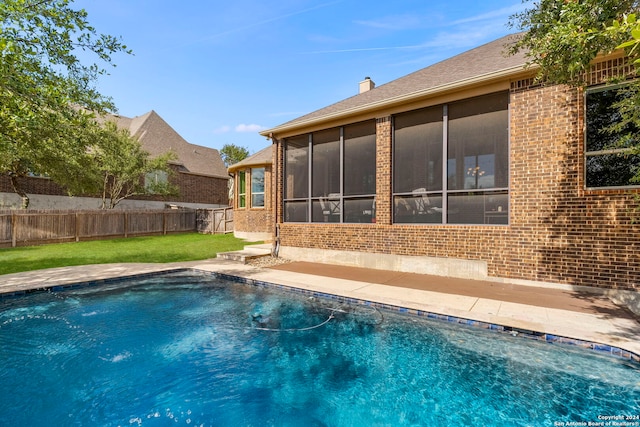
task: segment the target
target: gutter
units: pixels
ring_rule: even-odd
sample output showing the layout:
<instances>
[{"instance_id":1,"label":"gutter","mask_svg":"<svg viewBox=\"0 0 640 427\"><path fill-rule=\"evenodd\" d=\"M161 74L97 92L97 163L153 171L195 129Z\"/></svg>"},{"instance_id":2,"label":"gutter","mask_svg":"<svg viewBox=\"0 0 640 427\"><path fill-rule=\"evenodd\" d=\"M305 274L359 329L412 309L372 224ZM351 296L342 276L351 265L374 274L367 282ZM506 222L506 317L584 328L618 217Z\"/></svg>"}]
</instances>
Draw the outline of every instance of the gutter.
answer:
<instances>
[{"instance_id":1,"label":"gutter","mask_svg":"<svg viewBox=\"0 0 640 427\"><path fill-rule=\"evenodd\" d=\"M194 172L186 171L177 171L177 173L188 175L205 177L210 178L227 179L230 178L226 175L214 175L203 173Z\"/></svg>"}]
</instances>

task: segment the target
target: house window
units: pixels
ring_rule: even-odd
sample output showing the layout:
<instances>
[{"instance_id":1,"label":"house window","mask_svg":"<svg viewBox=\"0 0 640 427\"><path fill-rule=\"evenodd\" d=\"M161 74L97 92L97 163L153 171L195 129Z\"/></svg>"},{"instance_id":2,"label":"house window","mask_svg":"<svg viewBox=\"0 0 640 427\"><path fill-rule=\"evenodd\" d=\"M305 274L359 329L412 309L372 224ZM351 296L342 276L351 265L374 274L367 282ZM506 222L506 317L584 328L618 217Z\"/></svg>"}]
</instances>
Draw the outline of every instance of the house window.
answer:
<instances>
[{"instance_id":1,"label":"house window","mask_svg":"<svg viewBox=\"0 0 640 427\"><path fill-rule=\"evenodd\" d=\"M302 136L286 139L285 147L285 221L294 222L347 222L352 223L365 222L370 223L375 221L376 163L376 136L375 121L368 121L343 127L325 130Z\"/></svg>"},{"instance_id":2,"label":"house window","mask_svg":"<svg viewBox=\"0 0 640 427\"><path fill-rule=\"evenodd\" d=\"M429 223L442 223L443 157L443 110L443 105L397 115L394 119L394 142L393 165L394 203L395 210L394 219L396 223L424 222Z\"/></svg>"},{"instance_id":3,"label":"house window","mask_svg":"<svg viewBox=\"0 0 640 427\"><path fill-rule=\"evenodd\" d=\"M501 92L400 114L394 116L393 168L394 214L394 223L508 224L508 92Z\"/></svg>"},{"instance_id":4,"label":"house window","mask_svg":"<svg viewBox=\"0 0 640 427\"><path fill-rule=\"evenodd\" d=\"M168 173L165 171L161 171L153 171L146 174L144 182L145 188L149 193L157 193L159 189L167 186L168 182Z\"/></svg>"},{"instance_id":5,"label":"house window","mask_svg":"<svg viewBox=\"0 0 640 427\"><path fill-rule=\"evenodd\" d=\"M629 94L619 90L625 86L609 86L586 91L586 143L585 152L586 186L591 188L626 187L639 184L633 182L632 179L640 167L640 156L632 151L632 147L637 144L637 140L620 138L624 135L638 134L638 128L630 124L621 129L612 132L607 128L621 121L620 113L614 104Z\"/></svg>"},{"instance_id":6,"label":"house window","mask_svg":"<svg viewBox=\"0 0 640 427\"><path fill-rule=\"evenodd\" d=\"M284 204L284 209L285 221L292 222L308 222L309 218L309 184L310 134L287 139L285 145L285 178L284 187L285 191Z\"/></svg>"},{"instance_id":7,"label":"house window","mask_svg":"<svg viewBox=\"0 0 640 427\"><path fill-rule=\"evenodd\" d=\"M242 208L246 207L246 171L238 171L238 208Z\"/></svg>"},{"instance_id":8,"label":"house window","mask_svg":"<svg viewBox=\"0 0 640 427\"><path fill-rule=\"evenodd\" d=\"M265 168L251 168L251 207L264 207L265 185Z\"/></svg>"},{"instance_id":9,"label":"house window","mask_svg":"<svg viewBox=\"0 0 640 427\"><path fill-rule=\"evenodd\" d=\"M376 166L376 126L374 121L368 121L343 127L344 138L343 163L344 188L343 192L344 214L344 222L351 223L368 223L375 222Z\"/></svg>"},{"instance_id":10,"label":"house window","mask_svg":"<svg viewBox=\"0 0 640 427\"><path fill-rule=\"evenodd\" d=\"M323 131L312 134L312 153L311 157L312 171L311 185L312 189L312 222L324 222L325 218L331 222L340 222L341 218L340 186L341 187L340 172L341 164L340 160L341 140L341 133L339 128Z\"/></svg>"}]
</instances>

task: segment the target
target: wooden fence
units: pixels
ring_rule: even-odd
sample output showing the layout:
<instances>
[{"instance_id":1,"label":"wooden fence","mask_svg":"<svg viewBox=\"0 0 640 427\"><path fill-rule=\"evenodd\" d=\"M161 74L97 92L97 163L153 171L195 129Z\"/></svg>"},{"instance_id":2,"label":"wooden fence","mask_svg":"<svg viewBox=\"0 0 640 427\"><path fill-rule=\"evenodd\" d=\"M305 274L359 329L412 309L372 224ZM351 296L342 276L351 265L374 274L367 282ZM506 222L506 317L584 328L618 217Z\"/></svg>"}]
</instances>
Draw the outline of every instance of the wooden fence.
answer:
<instances>
[{"instance_id":1,"label":"wooden fence","mask_svg":"<svg viewBox=\"0 0 640 427\"><path fill-rule=\"evenodd\" d=\"M233 209L229 207L228 208L208 209L197 209L197 228L200 233L210 234L227 233L233 232L234 227L233 220Z\"/></svg>"},{"instance_id":2,"label":"wooden fence","mask_svg":"<svg viewBox=\"0 0 640 427\"><path fill-rule=\"evenodd\" d=\"M160 210L59 211L45 210L6 210L0 211L0 247L11 247L106 238L125 237L145 235L161 235L171 233L197 231L196 218L196 210L188 209L164 209Z\"/></svg>"}]
</instances>

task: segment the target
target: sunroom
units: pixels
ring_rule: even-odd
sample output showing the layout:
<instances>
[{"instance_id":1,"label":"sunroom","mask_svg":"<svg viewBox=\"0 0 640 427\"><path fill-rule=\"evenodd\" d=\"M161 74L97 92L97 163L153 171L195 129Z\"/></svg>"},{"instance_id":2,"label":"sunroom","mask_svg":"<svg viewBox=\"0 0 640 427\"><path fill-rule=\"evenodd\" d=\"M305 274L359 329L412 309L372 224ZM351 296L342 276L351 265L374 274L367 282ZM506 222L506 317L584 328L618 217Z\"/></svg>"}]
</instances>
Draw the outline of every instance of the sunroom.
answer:
<instances>
[{"instance_id":1,"label":"sunroom","mask_svg":"<svg viewBox=\"0 0 640 427\"><path fill-rule=\"evenodd\" d=\"M399 113L392 116L392 157L393 223L452 224L508 224L509 114L509 91L502 91L486 95ZM285 139L284 174L284 222L319 222L376 223L376 124L375 119L361 122L291 137Z\"/></svg>"}]
</instances>

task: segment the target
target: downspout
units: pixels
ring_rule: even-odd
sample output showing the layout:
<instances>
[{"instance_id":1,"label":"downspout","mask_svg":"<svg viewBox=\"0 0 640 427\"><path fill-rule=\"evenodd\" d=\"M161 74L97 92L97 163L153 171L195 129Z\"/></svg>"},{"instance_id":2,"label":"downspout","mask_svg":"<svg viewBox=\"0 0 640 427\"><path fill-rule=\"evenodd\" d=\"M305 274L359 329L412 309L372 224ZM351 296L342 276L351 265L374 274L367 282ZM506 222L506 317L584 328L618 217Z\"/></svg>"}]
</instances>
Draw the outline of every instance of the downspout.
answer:
<instances>
[{"instance_id":1,"label":"downspout","mask_svg":"<svg viewBox=\"0 0 640 427\"><path fill-rule=\"evenodd\" d=\"M280 231L280 227L279 223L275 223L275 237L274 242L272 248L272 253L271 253L273 257L278 258L279 254L280 242L280 237L279 235Z\"/></svg>"},{"instance_id":2,"label":"downspout","mask_svg":"<svg viewBox=\"0 0 640 427\"><path fill-rule=\"evenodd\" d=\"M272 257L278 258L280 246L280 225L278 222L278 206L279 208L278 197L279 193L278 188L279 177L278 170L279 158L278 145L278 141L271 132L268 137L274 145L275 149L275 159L273 165L273 180L272 189L274 186L273 204L274 226L274 238L271 253Z\"/></svg>"}]
</instances>

